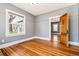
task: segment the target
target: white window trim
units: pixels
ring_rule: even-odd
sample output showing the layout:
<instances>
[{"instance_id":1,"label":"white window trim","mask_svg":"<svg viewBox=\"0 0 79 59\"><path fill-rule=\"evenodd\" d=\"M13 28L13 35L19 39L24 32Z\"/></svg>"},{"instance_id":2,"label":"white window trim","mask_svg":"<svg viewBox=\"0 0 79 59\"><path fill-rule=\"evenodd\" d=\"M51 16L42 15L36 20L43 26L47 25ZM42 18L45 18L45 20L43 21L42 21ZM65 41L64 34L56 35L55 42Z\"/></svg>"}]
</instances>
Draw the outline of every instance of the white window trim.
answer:
<instances>
[{"instance_id":1,"label":"white window trim","mask_svg":"<svg viewBox=\"0 0 79 59\"><path fill-rule=\"evenodd\" d=\"M25 15L20 14L14 11L7 9L6 9L5 13L6 11L5 17L6 15L6 23L5 21L6 25L5 23L6 28L5 31L6 31L5 35L8 37L16 36L21 35L25 35L26 33L25 20ZM10 12L20 15L24 17L24 32L22 33L13 34L9 34L8 26L9 28L8 23L8 16L7 18L8 12Z\"/></svg>"}]
</instances>

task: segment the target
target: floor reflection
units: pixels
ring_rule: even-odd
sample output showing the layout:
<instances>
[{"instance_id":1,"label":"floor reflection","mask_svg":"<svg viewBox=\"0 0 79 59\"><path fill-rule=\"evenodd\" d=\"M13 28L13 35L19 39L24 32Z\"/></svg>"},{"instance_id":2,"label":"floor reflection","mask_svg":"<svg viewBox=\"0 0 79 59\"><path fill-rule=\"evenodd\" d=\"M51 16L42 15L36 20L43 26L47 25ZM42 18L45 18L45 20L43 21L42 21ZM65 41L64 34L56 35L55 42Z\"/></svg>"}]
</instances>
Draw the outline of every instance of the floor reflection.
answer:
<instances>
[{"instance_id":1,"label":"floor reflection","mask_svg":"<svg viewBox=\"0 0 79 59\"><path fill-rule=\"evenodd\" d=\"M54 41L53 44L54 47L57 47L58 46L58 42L56 41Z\"/></svg>"}]
</instances>

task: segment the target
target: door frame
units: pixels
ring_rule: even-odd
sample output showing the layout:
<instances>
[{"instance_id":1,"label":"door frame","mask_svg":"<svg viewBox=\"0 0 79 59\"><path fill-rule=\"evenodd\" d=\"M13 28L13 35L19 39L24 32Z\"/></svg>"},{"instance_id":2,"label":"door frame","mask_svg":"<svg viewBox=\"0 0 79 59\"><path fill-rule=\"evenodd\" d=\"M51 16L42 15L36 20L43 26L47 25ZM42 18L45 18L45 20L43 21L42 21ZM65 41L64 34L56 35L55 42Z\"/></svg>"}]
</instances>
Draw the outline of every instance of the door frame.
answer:
<instances>
[{"instance_id":1,"label":"door frame","mask_svg":"<svg viewBox=\"0 0 79 59\"><path fill-rule=\"evenodd\" d=\"M49 38L51 42L51 19L63 16L61 15L57 15L59 16L55 16L49 17Z\"/></svg>"},{"instance_id":2,"label":"door frame","mask_svg":"<svg viewBox=\"0 0 79 59\"><path fill-rule=\"evenodd\" d=\"M49 38L51 42L51 19L53 18L60 17L65 14L64 12L64 14L56 16L49 17ZM68 26L69 30L68 28L69 32L69 40L70 38L70 25L69 27L70 20L69 20L68 21ZM68 12L68 19L69 19L69 14ZM61 34L61 33L60 32L60 34ZM68 42L69 44L69 41Z\"/></svg>"}]
</instances>

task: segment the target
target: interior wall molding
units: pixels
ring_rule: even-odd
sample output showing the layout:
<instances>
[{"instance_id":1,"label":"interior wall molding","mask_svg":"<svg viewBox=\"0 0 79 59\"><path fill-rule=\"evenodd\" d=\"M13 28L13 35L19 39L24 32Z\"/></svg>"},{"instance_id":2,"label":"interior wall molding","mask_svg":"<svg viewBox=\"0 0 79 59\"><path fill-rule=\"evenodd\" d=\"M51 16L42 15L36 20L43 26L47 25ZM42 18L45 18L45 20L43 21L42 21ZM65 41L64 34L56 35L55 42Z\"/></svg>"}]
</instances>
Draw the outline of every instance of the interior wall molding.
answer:
<instances>
[{"instance_id":1,"label":"interior wall molding","mask_svg":"<svg viewBox=\"0 0 79 59\"><path fill-rule=\"evenodd\" d=\"M32 37L34 38L37 39L35 38L45 40L50 40L50 38L41 37L37 36Z\"/></svg>"},{"instance_id":2,"label":"interior wall molding","mask_svg":"<svg viewBox=\"0 0 79 59\"><path fill-rule=\"evenodd\" d=\"M70 45L79 46L79 43L78 42L74 42L70 41L69 42ZM41 37L35 36L34 38L46 40L51 40L49 38Z\"/></svg>"},{"instance_id":3,"label":"interior wall molding","mask_svg":"<svg viewBox=\"0 0 79 59\"><path fill-rule=\"evenodd\" d=\"M70 45L79 46L79 43L78 42L74 42L70 41L69 43Z\"/></svg>"},{"instance_id":4,"label":"interior wall molding","mask_svg":"<svg viewBox=\"0 0 79 59\"><path fill-rule=\"evenodd\" d=\"M49 40L49 38L47 38L35 36L33 37L32 37L25 39L15 41L7 43L2 44L0 45L0 49L4 48L17 44L27 41L35 39L38 39Z\"/></svg>"},{"instance_id":5,"label":"interior wall molding","mask_svg":"<svg viewBox=\"0 0 79 59\"><path fill-rule=\"evenodd\" d=\"M11 42L0 45L0 49L4 48L17 44L27 41L32 40L34 38L32 37L30 38L24 39Z\"/></svg>"},{"instance_id":6,"label":"interior wall molding","mask_svg":"<svg viewBox=\"0 0 79 59\"><path fill-rule=\"evenodd\" d=\"M0 49L4 48L17 44L27 41L35 39L39 39L46 40L51 40L48 38L35 36L30 38L29 38L16 41L7 43L0 45ZM70 41L69 42L70 45L79 46L79 43L78 42L74 42Z\"/></svg>"}]
</instances>

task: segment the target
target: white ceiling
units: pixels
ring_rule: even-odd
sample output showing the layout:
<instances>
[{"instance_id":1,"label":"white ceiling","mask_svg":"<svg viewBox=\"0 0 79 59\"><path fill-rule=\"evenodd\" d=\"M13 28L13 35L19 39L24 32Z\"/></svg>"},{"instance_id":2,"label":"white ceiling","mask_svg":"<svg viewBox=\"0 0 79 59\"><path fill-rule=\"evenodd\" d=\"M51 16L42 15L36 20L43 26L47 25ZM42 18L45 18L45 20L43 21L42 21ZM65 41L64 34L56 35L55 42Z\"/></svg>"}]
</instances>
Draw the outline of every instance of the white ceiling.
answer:
<instances>
[{"instance_id":1,"label":"white ceiling","mask_svg":"<svg viewBox=\"0 0 79 59\"><path fill-rule=\"evenodd\" d=\"M31 3L11 3L14 5L32 14L36 16L42 14L53 11L59 9L70 6L76 4L74 3L41 3L37 4Z\"/></svg>"}]
</instances>

